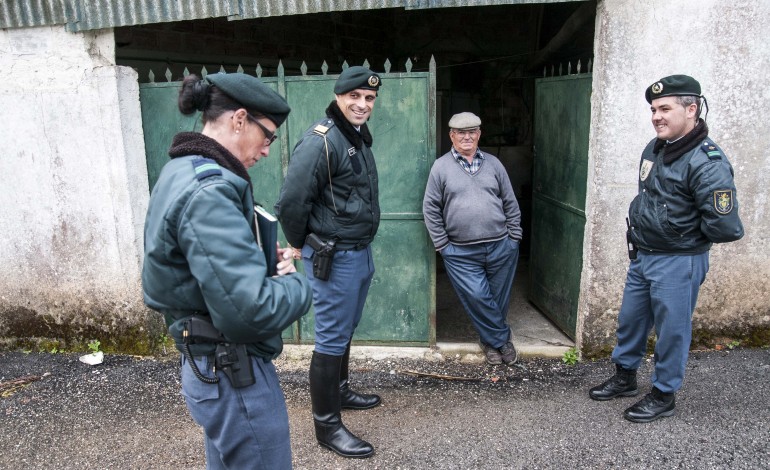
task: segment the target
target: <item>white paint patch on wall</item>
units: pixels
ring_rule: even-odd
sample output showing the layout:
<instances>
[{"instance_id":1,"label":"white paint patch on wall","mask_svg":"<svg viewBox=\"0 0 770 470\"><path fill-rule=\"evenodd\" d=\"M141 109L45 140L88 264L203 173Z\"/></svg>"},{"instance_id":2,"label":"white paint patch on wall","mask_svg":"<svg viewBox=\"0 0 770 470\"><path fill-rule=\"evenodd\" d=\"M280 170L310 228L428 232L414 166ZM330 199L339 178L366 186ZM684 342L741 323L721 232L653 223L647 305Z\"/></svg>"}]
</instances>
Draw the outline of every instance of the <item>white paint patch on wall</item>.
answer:
<instances>
[{"instance_id":1,"label":"white paint patch on wall","mask_svg":"<svg viewBox=\"0 0 770 470\"><path fill-rule=\"evenodd\" d=\"M624 219L636 189L640 154L645 144L654 137L650 119L649 105L644 98L645 88L661 77L679 73L694 76L701 84L710 108L708 119L711 137L724 149L735 169L742 218L746 229L746 237L738 242L715 246L711 253L711 268L700 297L694 320L695 328L738 330L754 327L770 327L767 315L770 304L770 253L769 246L770 221L765 217L770 179L770 123L760 113L770 105L767 78L770 62L770 43L766 40L770 22L770 2L751 0L728 2L716 0L647 1L605 0L600 2L597 9L587 205L587 227L579 318L579 338L586 343L601 343L607 331L614 331L628 262L624 240Z\"/></svg>"}]
</instances>

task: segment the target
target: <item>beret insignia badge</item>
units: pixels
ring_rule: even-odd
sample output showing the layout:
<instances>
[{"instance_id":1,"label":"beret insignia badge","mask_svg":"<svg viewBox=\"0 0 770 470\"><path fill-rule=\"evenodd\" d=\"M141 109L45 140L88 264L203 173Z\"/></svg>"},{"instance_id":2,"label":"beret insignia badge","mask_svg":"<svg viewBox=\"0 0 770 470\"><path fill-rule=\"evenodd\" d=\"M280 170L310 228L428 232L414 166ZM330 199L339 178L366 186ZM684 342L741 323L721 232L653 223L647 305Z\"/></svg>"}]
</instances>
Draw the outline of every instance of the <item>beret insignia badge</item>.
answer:
<instances>
[{"instance_id":1,"label":"beret insignia badge","mask_svg":"<svg viewBox=\"0 0 770 470\"><path fill-rule=\"evenodd\" d=\"M373 75L368 78L368 82L369 86L374 87L378 86L379 84L379 77L375 75Z\"/></svg>"},{"instance_id":2,"label":"beret insignia badge","mask_svg":"<svg viewBox=\"0 0 770 470\"><path fill-rule=\"evenodd\" d=\"M732 190L718 190L713 192L714 206L717 212L721 215L727 215L732 211L733 207L733 199Z\"/></svg>"},{"instance_id":3,"label":"beret insignia badge","mask_svg":"<svg viewBox=\"0 0 770 470\"><path fill-rule=\"evenodd\" d=\"M652 93L656 94L660 94L663 90L663 86L662 82L657 82L651 86L651 89Z\"/></svg>"}]
</instances>

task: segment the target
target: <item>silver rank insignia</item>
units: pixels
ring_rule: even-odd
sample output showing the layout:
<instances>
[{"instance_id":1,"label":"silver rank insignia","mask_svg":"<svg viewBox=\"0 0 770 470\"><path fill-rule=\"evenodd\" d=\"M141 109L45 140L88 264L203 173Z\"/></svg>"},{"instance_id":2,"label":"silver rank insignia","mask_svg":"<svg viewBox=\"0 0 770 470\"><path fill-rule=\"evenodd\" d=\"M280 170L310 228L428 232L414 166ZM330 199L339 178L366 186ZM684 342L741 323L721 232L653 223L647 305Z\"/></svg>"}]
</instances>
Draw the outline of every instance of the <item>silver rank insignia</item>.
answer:
<instances>
[{"instance_id":1,"label":"silver rank insignia","mask_svg":"<svg viewBox=\"0 0 770 470\"><path fill-rule=\"evenodd\" d=\"M641 165L639 176L641 181L645 181L646 179L649 175L654 164L654 162L649 160L644 159Z\"/></svg>"},{"instance_id":2,"label":"silver rank insignia","mask_svg":"<svg viewBox=\"0 0 770 470\"><path fill-rule=\"evenodd\" d=\"M733 202L734 199L732 190L728 189L729 190L720 190L714 191L713 196L715 210L720 214L723 215L729 214L732 210L734 205Z\"/></svg>"},{"instance_id":3,"label":"silver rank insignia","mask_svg":"<svg viewBox=\"0 0 770 470\"><path fill-rule=\"evenodd\" d=\"M351 157L356 154L356 148L354 147L352 147L348 149L348 153Z\"/></svg>"}]
</instances>

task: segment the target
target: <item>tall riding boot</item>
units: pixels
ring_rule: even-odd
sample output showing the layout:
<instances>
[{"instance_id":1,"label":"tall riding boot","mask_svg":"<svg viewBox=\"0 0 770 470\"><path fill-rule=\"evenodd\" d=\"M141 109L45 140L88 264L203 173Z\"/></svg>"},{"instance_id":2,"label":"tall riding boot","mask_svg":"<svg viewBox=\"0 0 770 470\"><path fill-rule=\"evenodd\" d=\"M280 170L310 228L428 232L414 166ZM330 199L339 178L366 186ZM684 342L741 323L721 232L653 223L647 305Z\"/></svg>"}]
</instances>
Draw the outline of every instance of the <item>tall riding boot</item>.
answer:
<instances>
[{"instance_id":1,"label":"tall riding boot","mask_svg":"<svg viewBox=\"0 0 770 470\"><path fill-rule=\"evenodd\" d=\"M340 380L339 385L340 393L341 409L363 410L372 408L380 404L381 400L380 396L373 394L361 394L350 389L349 384L349 360L351 344L350 341L342 358L340 372Z\"/></svg>"},{"instance_id":2,"label":"tall riding boot","mask_svg":"<svg viewBox=\"0 0 770 470\"><path fill-rule=\"evenodd\" d=\"M360 439L351 433L342 423L339 388L340 370L342 356L334 356L313 352L309 373L311 398L316 437L320 444L344 457L359 458L370 457L374 452L373 447L367 442Z\"/></svg>"}]
</instances>

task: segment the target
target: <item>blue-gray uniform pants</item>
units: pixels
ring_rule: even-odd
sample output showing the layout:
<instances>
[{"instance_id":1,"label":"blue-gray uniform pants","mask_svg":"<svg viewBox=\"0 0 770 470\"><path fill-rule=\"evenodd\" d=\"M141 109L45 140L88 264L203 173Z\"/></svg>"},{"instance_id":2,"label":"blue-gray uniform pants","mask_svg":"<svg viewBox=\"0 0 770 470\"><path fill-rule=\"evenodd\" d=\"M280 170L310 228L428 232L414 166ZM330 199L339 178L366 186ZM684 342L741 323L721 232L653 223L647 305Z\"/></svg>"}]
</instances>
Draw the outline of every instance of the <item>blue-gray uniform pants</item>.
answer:
<instances>
[{"instance_id":1,"label":"blue-gray uniform pants","mask_svg":"<svg viewBox=\"0 0 770 470\"><path fill-rule=\"evenodd\" d=\"M519 242L508 238L498 241L467 245L455 245L450 243L441 252L447 274L465 310L469 315L482 343L495 348L500 348L511 339L511 332L507 320L507 315L511 292L519 255Z\"/></svg>"},{"instance_id":2,"label":"blue-gray uniform pants","mask_svg":"<svg viewBox=\"0 0 770 470\"><path fill-rule=\"evenodd\" d=\"M181 372L182 392L191 415L197 424L203 427L206 450L207 469L291 469L292 465L288 417L285 401L273 363L257 357L251 357L256 383L248 387L232 388L229 379L220 371L216 371L220 383L208 384L196 378L186 358L182 355L182 367ZM202 356L194 359L201 373L207 377L213 377L213 358Z\"/></svg>"},{"instance_id":3,"label":"blue-gray uniform pants","mask_svg":"<svg viewBox=\"0 0 770 470\"><path fill-rule=\"evenodd\" d=\"M321 353L334 356L343 356L361 318L368 292L375 270L370 246L360 250L341 250L334 253L330 277L327 281L318 280L313 276L312 259L314 250L306 243L302 250L302 255L305 271L313 290L313 300L315 320L315 351Z\"/></svg>"},{"instance_id":4,"label":"blue-gray uniform pants","mask_svg":"<svg viewBox=\"0 0 770 470\"><path fill-rule=\"evenodd\" d=\"M637 369L646 351L648 334L654 325L657 338L655 349L655 367L652 379L653 385L663 393L673 393L680 389L683 382L692 334L692 317L700 287L704 281L709 268L709 252L693 255L652 255L640 251L636 260L631 261L627 276L617 330L617 345L613 350L612 361L627 369Z\"/></svg>"}]
</instances>

